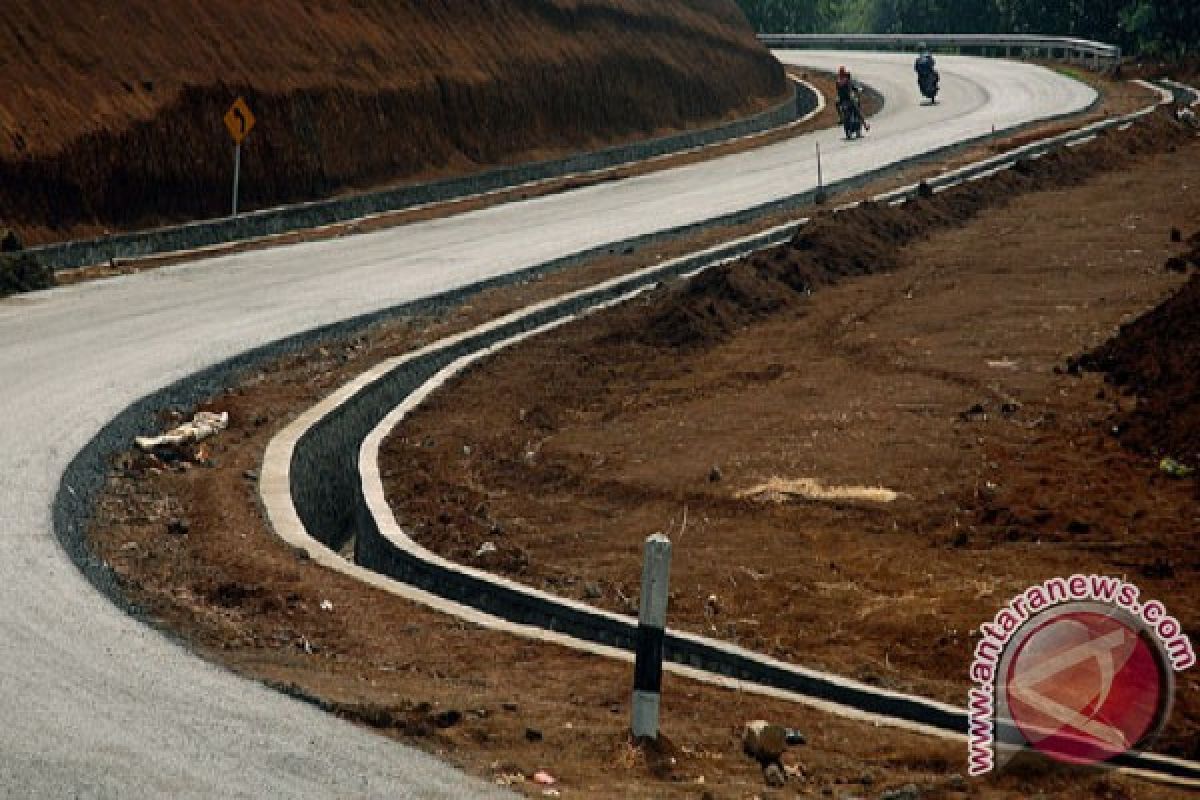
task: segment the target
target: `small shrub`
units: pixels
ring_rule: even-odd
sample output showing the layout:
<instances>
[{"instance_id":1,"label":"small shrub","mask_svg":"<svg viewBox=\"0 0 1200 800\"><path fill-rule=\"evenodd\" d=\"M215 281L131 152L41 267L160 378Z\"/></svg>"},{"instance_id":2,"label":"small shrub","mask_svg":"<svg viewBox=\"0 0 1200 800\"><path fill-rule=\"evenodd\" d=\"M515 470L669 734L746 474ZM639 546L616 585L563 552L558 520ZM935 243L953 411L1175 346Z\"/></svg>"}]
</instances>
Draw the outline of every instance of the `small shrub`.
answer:
<instances>
[{"instance_id":1,"label":"small shrub","mask_svg":"<svg viewBox=\"0 0 1200 800\"><path fill-rule=\"evenodd\" d=\"M21 240L13 230L0 227L0 252L14 252L22 250L23 246Z\"/></svg>"},{"instance_id":2,"label":"small shrub","mask_svg":"<svg viewBox=\"0 0 1200 800\"><path fill-rule=\"evenodd\" d=\"M22 292L26 292L53 287L56 283L53 270L43 265L30 254L18 252L10 254L0 254L0 297Z\"/></svg>"}]
</instances>

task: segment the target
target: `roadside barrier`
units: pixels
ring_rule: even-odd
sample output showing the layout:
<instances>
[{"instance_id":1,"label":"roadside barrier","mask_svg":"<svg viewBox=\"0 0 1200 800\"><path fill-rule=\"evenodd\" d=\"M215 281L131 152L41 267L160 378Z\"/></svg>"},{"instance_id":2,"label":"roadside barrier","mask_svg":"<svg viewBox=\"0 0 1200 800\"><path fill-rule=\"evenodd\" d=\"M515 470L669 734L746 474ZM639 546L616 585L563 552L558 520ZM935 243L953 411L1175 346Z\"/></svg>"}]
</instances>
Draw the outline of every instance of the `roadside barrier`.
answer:
<instances>
[{"instance_id":1,"label":"roadside barrier","mask_svg":"<svg viewBox=\"0 0 1200 800\"><path fill-rule=\"evenodd\" d=\"M1069 37L1027 34L805 34L770 33L759 35L760 42L773 49L810 49L814 48L887 50L892 49L914 51L923 43L936 50L950 49L980 54L1007 57L1041 57L1083 64L1095 70L1110 69L1120 64L1122 55L1121 47L1101 42Z\"/></svg>"}]
</instances>

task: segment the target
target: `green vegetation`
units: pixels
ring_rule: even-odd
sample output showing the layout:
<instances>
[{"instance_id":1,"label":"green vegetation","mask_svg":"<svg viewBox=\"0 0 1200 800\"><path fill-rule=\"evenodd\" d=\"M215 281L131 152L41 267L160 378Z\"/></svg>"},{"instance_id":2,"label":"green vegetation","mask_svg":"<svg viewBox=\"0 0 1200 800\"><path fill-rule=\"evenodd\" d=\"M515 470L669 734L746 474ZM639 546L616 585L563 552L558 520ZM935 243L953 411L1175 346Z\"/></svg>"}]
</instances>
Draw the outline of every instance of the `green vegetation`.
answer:
<instances>
[{"instance_id":1,"label":"green vegetation","mask_svg":"<svg viewBox=\"0 0 1200 800\"><path fill-rule=\"evenodd\" d=\"M1200 3L1176 0L973 0L738 0L756 30L763 32L983 33L1031 33L1074 36L1115 43L1132 52L1159 55L1181 55L1200 52Z\"/></svg>"},{"instance_id":2,"label":"green vegetation","mask_svg":"<svg viewBox=\"0 0 1200 800\"><path fill-rule=\"evenodd\" d=\"M5 297L12 294L53 287L56 283L53 270L40 264L33 256L27 253L0 253L0 297Z\"/></svg>"}]
</instances>

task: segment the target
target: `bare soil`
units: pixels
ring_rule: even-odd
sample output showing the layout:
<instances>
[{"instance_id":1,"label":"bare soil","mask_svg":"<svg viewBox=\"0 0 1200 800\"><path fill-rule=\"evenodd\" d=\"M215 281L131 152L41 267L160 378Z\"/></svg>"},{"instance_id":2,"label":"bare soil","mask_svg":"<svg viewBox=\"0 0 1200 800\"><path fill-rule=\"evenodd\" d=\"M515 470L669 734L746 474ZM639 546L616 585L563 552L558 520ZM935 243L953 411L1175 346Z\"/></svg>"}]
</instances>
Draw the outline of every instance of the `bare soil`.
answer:
<instances>
[{"instance_id":1,"label":"bare soil","mask_svg":"<svg viewBox=\"0 0 1200 800\"><path fill-rule=\"evenodd\" d=\"M221 119L236 96L244 96L259 122L243 146L242 204L247 209L465 172L701 126L764 109L786 95L784 70L759 44L732 0L667 1L651 4L622 0L508 0L484 4L376 1L314 4L290 0L188 2L139 0L121 3L14 0L6 3L0 33L0 220L32 244L226 213L233 145Z\"/></svg>"},{"instance_id":2,"label":"bare soil","mask_svg":"<svg viewBox=\"0 0 1200 800\"><path fill-rule=\"evenodd\" d=\"M636 594L640 542L661 529L676 541L670 624L719 636L783 658L962 704L975 628L1025 585L1082 569L1125 575L1165 603L1190 632L1196 629L1195 481L1170 479L1110 431L1142 402L1068 360L1102 345L1120 325L1159 303L1187 280L1163 263L1182 254L1200 216L1198 144L1165 120L899 210L873 207L815 220L795 241L500 355L457 381L395 433L385 464L397 513L424 543L444 554L625 613ZM181 462L119 456L91 540L150 618L204 655L537 797L533 771L548 768L567 797L869 796L912 781L929 797L1172 797L1170 790L1103 773L1030 765L981 782L961 780L965 746L840 720L798 707L668 678L664 693L664 752L632 748L626 738L631 671L621 665L474 629L313 567L274 539L260 516L254 483L264 444L294 414L370 363L508 310L635 265L629 256L487 294L441 319L413 319L270 366L209 404L232 413L231 429ZM759 716L805 730L810 742L784 756L796 768L786 790L766 790L759 767L741 754L736 729ZM770 478L816 478L832 485L885 486L905 495L893 503L740 500L736 494ZM1195 757L1200 700L1195 676L1185 673L1162 750ZM494 562L474 558L484 540L500 547Z\"/></svg>"}]
</instances>

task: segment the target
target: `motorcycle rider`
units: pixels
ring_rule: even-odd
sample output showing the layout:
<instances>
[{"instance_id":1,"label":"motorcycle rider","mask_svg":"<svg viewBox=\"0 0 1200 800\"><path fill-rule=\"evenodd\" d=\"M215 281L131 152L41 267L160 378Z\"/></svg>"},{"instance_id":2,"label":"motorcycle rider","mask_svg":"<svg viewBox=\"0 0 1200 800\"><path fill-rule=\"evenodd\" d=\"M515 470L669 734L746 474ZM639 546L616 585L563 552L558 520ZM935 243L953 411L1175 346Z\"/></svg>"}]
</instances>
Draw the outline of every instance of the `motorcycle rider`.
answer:
<instances>
[{"instance_id":1,"label":"motorcycle rider","mask_svg":"<svg viewBox=\"0 0 1200 800\"><path fill-rule=\"evenodd\" d=\"M919 84L924 91L925 82L932 76L936 75L936 62L926 43L923 42L919 44L919 54L914 64L914 68L917 74Z\"/></svg>"},{"instance_id":2,"label":"motorcycle rider","mask_svg":"<svg viewBox=\"0 0 1200 800\"><path fill-rule=\"evenodd\" d=\"M836 79L837 98L836 109L840 125L844 120L844 108L851 104L858 110L860 118L864 118L861 111L860 96L863 88L853 79L845 66L839 66Z\"/></svg>"}]
</instances>

